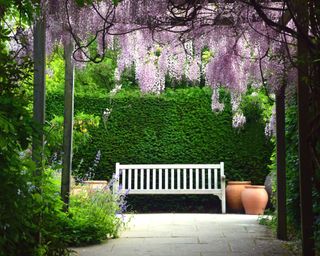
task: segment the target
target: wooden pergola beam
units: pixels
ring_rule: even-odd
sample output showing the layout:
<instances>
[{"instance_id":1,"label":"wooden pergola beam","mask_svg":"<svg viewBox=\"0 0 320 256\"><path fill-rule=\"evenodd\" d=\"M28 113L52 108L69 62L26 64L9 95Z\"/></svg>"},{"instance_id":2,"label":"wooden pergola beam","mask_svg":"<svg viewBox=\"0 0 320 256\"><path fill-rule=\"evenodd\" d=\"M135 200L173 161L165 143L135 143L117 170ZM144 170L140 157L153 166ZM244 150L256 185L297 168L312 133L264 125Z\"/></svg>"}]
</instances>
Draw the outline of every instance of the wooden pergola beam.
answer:
<instances>
[{"instance_id":1,"label":"wooden pergola beam","mask_svg":"<svg viewBox=\"0 0 320 256\"><path fill-rule=\"evenodd\" d=\"M276 93L276 153L277 175L277 238L283 240L287 240L287 228L286 193L286 154L285 131L285 86L282 86Z\"/></svg>"},{"instance_id":2,"label":"wooden pergola beam","mask_svg":"<svg viewBox=\"0 0 320 256\"><path fill-rule=\"evenodd\" d=\"M297 22L301 25L297 28L299 33L298 42L298 84L297 88L298 102L298 125L299 147L299 164L300 186L300 204L301 222L303 256L315 256L315 248L313 228L314 222L312 197L313 177L313 169L311 156L311 152L309 144L309 132L311 129L310 123L309 96L309 80L308 82L310 62L309 61L309 47L304 37L309 33L309 22L308 1L302 0L296 0Z\"/></svg>"},{"instance_id":3,"label":"wooden pergola beam","mask_svg":"<svg viewBox=\"0 0 320 256\"><path fill-rule=\"evenodd\" d=\"M285 127L285 84L283 84L280 89L276 93L276 131L276 153L277 175L277 229L276 233L278 239L283 240L287 240L287 225L286 188L286 150ZM288 24L292 18L290 12L286 10L280 18L278 22L279 25L284 26Z\"/></svg>"},{"instance_id":4,"label":"wooden pergola beam","mask_svg":"<svg viewBox=\"0 0 320 256\"><path fill-rule=\"evenodd\" d=\"M298 103L298 116L299 156L299 167L300 207L301 223L302 245L302 252L304 256L315 256L315 248L313 227L314 223L312 193L313 168L309 143L310 120L309 105L309 83L308 79L309 69L309 47L304 37L308 35L309 27L309 22L308 1L302 0L295 0L292 4L295 8L297 22L301 25L297 28L298 36L297 40L298 66L298 83L297 87ZM278 192L278 219L277 236L279 239L286 238L286 219L284 216L287 210L283 204L285 201L285 172L285 160L284 156L285 149L280 142L277 146L277 158ZM282 16L278 23L285 26L292 18L292 14L287 10ZM276 110L282 117L282 107ZM283 140L282 136L277 136L277 140ZM281 127L283 120L279 117ZM282 100L278 98L278 103ZM278 148L279 146L283 149Z\"/></svg>"}]
</instances>

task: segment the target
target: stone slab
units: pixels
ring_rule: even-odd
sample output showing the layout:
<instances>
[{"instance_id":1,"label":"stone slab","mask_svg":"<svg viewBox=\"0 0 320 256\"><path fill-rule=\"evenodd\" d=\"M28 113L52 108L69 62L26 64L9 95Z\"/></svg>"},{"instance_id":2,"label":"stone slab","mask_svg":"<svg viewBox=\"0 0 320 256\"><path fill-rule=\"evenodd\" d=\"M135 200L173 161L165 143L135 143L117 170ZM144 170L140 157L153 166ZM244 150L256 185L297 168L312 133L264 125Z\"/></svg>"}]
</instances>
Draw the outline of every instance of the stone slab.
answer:
<instances>
[{"instance_id":1,"label":"stone slab","mask_svg":"<svg viewBox=\"0 0 320 256\"><path fill-rule=\"evenodd\" d=\"M229 256L240 256L293 255L286 247L284 242L275 239L270 230L266 227L258 224L258 216L251 215L231 214L139 214L135 215L128 215L127 218L131 219L128 230L124 231L118 239L109 240L99 245L84 247L75 249L76 255L83 256L192 256Z\"/></svg>"}]
</instances>

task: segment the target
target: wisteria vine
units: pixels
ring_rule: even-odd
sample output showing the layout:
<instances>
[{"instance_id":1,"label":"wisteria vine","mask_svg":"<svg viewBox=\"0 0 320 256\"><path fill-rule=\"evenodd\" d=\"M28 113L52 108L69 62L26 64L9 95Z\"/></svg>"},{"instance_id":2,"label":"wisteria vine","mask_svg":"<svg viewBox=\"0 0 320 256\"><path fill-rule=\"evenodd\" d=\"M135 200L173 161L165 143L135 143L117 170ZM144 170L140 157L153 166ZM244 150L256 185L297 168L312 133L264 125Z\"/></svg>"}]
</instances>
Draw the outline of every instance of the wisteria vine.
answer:
<instances>
[{"instance_id":1,"label":"wisteria vine","mask_svg":"<svg viewBox=\"0 0 320 256\"><path fill-rule=\"evenodd\" d=\"M219 102L218 87L223 86L230 89L234 115L233 126L242 126L246 120L239 109L240 96L246 91L248 84L268 86L268 91L273 92L284 85L284 80L294 82L297 74L286 56L294 56L289 46L294 43L295 30L294 25L285 30L286 34L281 34L267 24L264 19L255 15L257 6L251 6L244 1L229 3L202 0L186 1L180 0L156 1L136 0L125 0L115 2L111 0L95 1L83 1L82 7L78 5L75 0L42 0L42 6L47 22L47 44L48 52L52 51L54 43L66 43L71 35L75 44L74 59L79 62L93 61L98 62L102 61L107 50L118 47L120 51L115 77L118 81L123 71L134 64L136 77L142 92L160 93L165 90L165 79L167 75L178 80L184 77L192 82L198 82L204 77L206 84L212 87L212 111L219 111L223 110L223 104ZM284 4L270 3L265 12L269 19L276 23L285 8ZM213 55L207 60L203 62L203 51L204 47ZM89 49L94 42L98 42L98 50L93 52Z\"/></svg>"}]
</instances>

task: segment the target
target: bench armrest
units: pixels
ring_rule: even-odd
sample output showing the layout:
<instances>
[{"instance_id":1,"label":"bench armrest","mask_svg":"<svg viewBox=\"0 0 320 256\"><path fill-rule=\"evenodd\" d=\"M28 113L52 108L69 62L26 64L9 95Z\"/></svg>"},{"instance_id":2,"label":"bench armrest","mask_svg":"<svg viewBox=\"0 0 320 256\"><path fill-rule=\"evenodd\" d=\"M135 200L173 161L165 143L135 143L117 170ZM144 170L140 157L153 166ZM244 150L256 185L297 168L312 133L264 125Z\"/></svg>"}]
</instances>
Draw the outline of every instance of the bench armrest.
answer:
<instances>
[{"instance_id":1,"label":"bench armrest","mask_svg":"<svg viewBox=\"0 0 320 256\"><path fill-rule=\"evenodd\" d=\"M225 175L221 175L221 181L225 182L224 181L226 180L226 176Z\"/></svg>"}]
</instances>

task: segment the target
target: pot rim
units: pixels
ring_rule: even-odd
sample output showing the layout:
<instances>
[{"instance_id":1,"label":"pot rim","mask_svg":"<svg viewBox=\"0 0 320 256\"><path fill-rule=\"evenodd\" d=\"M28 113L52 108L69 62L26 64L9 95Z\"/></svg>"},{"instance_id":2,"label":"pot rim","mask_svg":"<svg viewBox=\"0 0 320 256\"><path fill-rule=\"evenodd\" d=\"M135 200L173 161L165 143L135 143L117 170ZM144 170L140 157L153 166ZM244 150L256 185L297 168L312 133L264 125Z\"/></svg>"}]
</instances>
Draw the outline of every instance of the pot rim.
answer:
<instances>
[{"instance_id":1,"label":"pot rim","mask_svg":"<svg viewBox=\"0 0 320 256\"><path fill-rule=\"evenodd\" d=\"M227 184L230 185L240 185L251 184L251 181L228 181Z\"/></svg>"}]
</instances>

